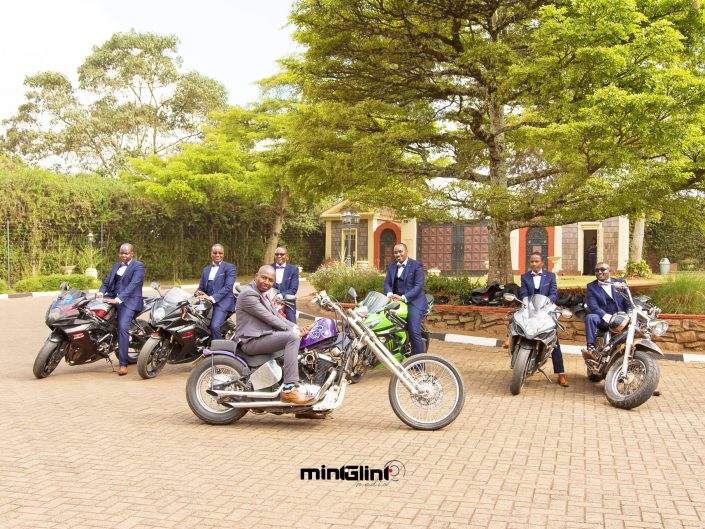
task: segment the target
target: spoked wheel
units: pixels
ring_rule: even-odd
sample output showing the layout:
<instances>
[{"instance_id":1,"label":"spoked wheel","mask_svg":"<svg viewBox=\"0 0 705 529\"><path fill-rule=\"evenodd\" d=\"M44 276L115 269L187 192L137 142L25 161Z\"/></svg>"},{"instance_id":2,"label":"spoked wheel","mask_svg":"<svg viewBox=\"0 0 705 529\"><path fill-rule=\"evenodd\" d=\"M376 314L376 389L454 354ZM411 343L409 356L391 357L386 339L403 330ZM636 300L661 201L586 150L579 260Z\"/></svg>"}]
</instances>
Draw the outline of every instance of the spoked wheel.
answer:
<instances>
[{"instance_id":1,"label":"spoked wheel","mask_svg":"<svg viewBox=\"0 0 705 529\"><path fill-rule=\"evenodd\" d=\"M510 390L513 395L518 395L523 387L527 375L529 363L529 359L533 348L527 345L524 345L519 347L514 363L512 377L510 385Z\"/></svg>"},{"instance_id":2,"label":"spoked wheel","mask_svg":"<svg viewBox=\"0 0 705 529\"><path fill-rule=\"evenodd\" d=\"M623 362L621 357L610 367L605 380L605 392L607 399L612 406L623 409L635 408L648 400L656 389L660 378L660 369L656 360L646 352L637 350L629 362L626 374L621 374Z\"/></svg>"},{"instance_id":3,"label":"spoked wheel","mask_svg":"<svg viewBox=\"0 0 705 529\"><path fill-rule=\"evenodd\" d=\"M137 363L140 351L150 336L152 331L152 329L148 322L144 320L133 320L130 327L130 342L128 350L128 364L133 364Z\"/></svg>"},{"instance_id":4,"label":"spoked wheel","mask_svg":"<svg viewBox=\"0 0 705 529\"><path fill-rule=\"evenodd\" d=\"M389 396L392 408L401 421L415 429L426 430L436 430L444 427L453 422L459 414L464 404L464 386L462 378L455 367L448 360L432 355L415 355L405 360L402 365L405 370L414 377L418 385L418 394L412 394L396 375L390 379Z\"/></svg>"},{"instance_id":5,"label":"spoked wheel","mask_svg":"<svg viewBox=\"0 0 705 529\"><path fill-rule=\"evenodd\" d=\"M245 367L236 359L226 356L218 356L212 360L208 358L204 359L191 371L186 388L186 395L189 406L195 415L204 422L217 425L233 423L243 417L248 412L246 408L234 409L219 403L215 397L207 392L215 385L226 383L230 380L239 378ZM222 388L229 390L243 389L241 382L235 382Z\"/></svg>"},{"instance_id":6,"label":"spoked wheel","mask_svg":"<svg viewBox=\"0 0 705 529\"><path fill-rule=\"evenodd\" d=\"M138 373L143 379L147 379L156 377L166 364L173 346L166 338L160 337L150 337L141 349L137 362Z\"/></svg>"},{"instance_id":7,"label":"spoked wheel","mask_svg":"<svg viewBox=\"0 0 705 529\"><path fill-rule=\"evenodd\" d=\"M68 342L64 341L56 342L47 339L45 343L40 350L35 360L33 367L33 373L35 377L40 379L49 376L56 368L64 356Z\"/></svg>"}]
</instances>

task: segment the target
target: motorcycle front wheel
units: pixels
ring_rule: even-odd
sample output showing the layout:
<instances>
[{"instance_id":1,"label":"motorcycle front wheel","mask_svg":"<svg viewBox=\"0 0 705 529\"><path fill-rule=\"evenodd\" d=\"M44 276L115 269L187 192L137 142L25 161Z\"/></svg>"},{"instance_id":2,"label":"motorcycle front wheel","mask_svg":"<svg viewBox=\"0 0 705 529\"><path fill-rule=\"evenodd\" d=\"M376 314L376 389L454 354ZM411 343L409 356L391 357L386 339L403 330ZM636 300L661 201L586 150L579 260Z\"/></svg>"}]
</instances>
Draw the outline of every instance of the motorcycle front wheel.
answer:
<instances>
[{"instance_id":1,"label":"motorcycle front wheel","mask_svg":"<svg viewBox=\"0 0 705 529\"><path fill-rule=\"evenodd\" d=\"M510 384L510 392L514 395L518 395L523 387L527 375L530 355L533 349L531 346L524 344L525 345L520 345L514 363L512 377Z\"/></svg>"},{"instance_id":2,"label":"motorcycle front wheel","mask_svg":"<svg viewBox=\"0 0 705 529\"><path fill-rule=\"evenodd\" d=\"M195 415L205 423L216 425L230 424L242 418L247 412L247 408L231 408L218 403L216 398L208 393L214 383L223 383L231 379L240 377L245 369L241 362L231 357L218 355L214 359L206 358L199 362L191 372L187 382L186 391L186 397L190 408ZM230 385L225 388L230 390L243 389L238 382L237 387Z\"/></svg>"},{"instance_id":3,"label":"motorcycle front wheel","mask_svg":"<svg viewBox=\"0 0 705 529\"><path fill-rule=\"evenodd\" d=\"M433 355L424 354L411 356L402 363L402 367L418 381L420 388L420 394L414 396L395 375L391 378L389 388L389 396L392 409L402 422L415 429L424 430L438 430L453 422L457 417L462 409L465 400L463 380L456 368L449 361Z\"/></svg>"},{"instance_id":4,"label":"motorcycle front wheel","mask_svg":"<svg viewBox=\"0 0 705 529\"><path fill-rule=\"evenodd\" d=\"M605 394L607 399L612 406L622 409L631 409L639 406L649 399L658 386L660 375L660 369L658 363L654 357L643 351L637 350L629 362L626 375L620 375L624 358L618 358L608 371L605 380Z\"/></svg>"},{"instance_id":5,"label":"motorcycle front wheel","mask_svg":"<svg viewBox=\"0 0 705 529\"><path fill-rule=\"evenodd\" d=\"M165 337L150 337L144 344L140 352L137 361L137 369L139 374L143 379L147 379L156 377L166 364L169 356L170 351L165 349L171 346Z\"/></svg>"},{"instance_id":6,"label":"motorcycle front wheel","mask_svg":"<svg viewBox=\"0 0 705 529\"><path fill-rule=\"evenodd\" d=\"M47 339L36 357L33 367L33 373L35 377L39 379L47 377L53 372L60 362L63 357L67 343L66 341L55 342Z\"/></svg>"}]
</instances>

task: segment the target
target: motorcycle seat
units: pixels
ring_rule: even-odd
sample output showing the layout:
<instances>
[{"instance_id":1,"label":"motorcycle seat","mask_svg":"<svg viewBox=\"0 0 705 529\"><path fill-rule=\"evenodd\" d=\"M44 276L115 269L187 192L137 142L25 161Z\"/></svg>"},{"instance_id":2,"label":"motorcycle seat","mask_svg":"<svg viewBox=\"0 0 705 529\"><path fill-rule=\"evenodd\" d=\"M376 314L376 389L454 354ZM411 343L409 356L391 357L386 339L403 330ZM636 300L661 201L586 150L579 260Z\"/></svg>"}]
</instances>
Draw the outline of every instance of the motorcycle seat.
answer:
<instances>
[{"instance_id":1,"label":"motorcycle seat","mask_svg":"<svg viewBox=\"0 0 705 529\"><path fill-rule=\"evenodd\" d=\"M264 364L270 360L283 356L284 350L280 350L273 353L252 355L245 352L232 340L213 340L209 349L212 351L224 351L240 355L245 359L250 367L257 367Z\"/></svg>"}]
</instances>

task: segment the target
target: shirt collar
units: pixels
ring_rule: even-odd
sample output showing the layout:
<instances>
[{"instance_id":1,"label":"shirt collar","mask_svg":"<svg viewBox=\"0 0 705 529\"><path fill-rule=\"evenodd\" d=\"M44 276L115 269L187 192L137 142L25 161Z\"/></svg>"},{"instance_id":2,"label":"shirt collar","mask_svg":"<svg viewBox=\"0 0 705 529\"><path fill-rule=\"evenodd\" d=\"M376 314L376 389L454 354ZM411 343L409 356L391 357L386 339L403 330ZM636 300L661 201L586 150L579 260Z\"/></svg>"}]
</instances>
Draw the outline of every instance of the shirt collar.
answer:
<instances>
[{"instance_id":1,"label":"shirt collar","mask_svg":"<svg viewBox=\"0 0 705 529\"><path fill-rule=\"evenodd\" d=\"M537 272L530 271L532 272L530 273L534 276L538 276L543 274L543 270L542 269Z\"/></svg>"}]
</instances>

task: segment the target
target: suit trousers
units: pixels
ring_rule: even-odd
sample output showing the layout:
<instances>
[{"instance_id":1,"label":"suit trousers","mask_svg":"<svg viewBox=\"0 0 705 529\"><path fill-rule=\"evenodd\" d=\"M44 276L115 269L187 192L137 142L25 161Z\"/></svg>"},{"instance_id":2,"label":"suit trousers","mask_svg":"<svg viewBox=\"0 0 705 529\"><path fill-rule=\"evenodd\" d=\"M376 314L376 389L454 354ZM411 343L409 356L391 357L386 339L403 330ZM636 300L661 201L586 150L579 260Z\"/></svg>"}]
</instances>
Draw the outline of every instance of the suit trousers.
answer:
<instances>
[{"instance_id":1,"label":"suit trousers","mask_svg":"<svg viewBox=\"0 0 705 529\"><path fill-rule=\"evenodd\" d=\"M289 384L295 384L299 381L298 352L301 339L298 335L292 331L275 331L271 334L268 334L260 337L247 339L241 343L241 348L246 354L255 355L270 354L278 351L284 348L284 373L283 382Z\"/></svg>"},{"instance_id":2,"label":"suit trousers","mask_svg":"<svg viewBox=\"0 0 705 529\"><path fill-rule=\"evenodd\" d=\"M408 305L407 328L411 345L411 355L422 354L425 352L424 343L421 334L421 326L425 310L423 311L412 305Z\"/></svg>"},{"instance_id":3,"label":"suit trousers","mask_svg":"<svg viewBox=\"0 0 705 529\"><path fill-rule=\"evenodd\" d=\"M128 366L128 352L130 341L130 337L129 332L131 323L135 316L136 311L130 309L125 306L123 302L116 305L117 315L118 347L118 358L120 366Z\"/></svg>"},{"instance_id":4,"label":"suit trousers","mask_svg":"<svg viewBox=\"0 0 705 529\"><path fill-rule=\"evenodd\" d=\"M212 339L222 339L221 328L227 316L227 312L220 307L214 304L212 317L210 325L211 335Z\"/></svg>"},{"instance_id":5,"label":"suit trousers","mask_svg":"<svg viewBox=\"0 0 705 529\"><path fill-rule=\"evenodd\" d=\"M597 328L606 332L609 328L608 324L601 318L596 314L588 314L585 319L585 323L586 341L587 344L595 344L596 334Z\"/></svg>"},{"instance_id":6,"label":"suit trousers","mask_svg":"<svg viewBox=\"0 0 705 529\"><path fill-rule=\"evenodd\" d=\"M563 373L565 372L562 353L559 342L553 350L552 355L553 371L557 374Z\"/></svg>"}]
</instances>

